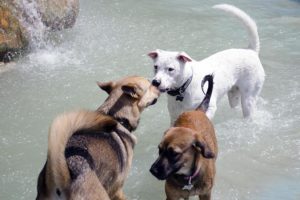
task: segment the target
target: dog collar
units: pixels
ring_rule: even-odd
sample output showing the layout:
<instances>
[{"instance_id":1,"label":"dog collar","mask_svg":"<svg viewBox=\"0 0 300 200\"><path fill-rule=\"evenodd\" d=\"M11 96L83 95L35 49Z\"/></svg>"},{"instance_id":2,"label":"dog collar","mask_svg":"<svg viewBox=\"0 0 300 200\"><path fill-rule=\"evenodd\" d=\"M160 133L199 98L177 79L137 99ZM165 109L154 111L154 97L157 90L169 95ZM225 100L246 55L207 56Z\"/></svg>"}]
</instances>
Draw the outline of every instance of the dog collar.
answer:
<instances>
[{"instance_id":1,"label":"dog collar","mask_svg":"<svg viewBox=\"0 0 300 200\"><path fill-rule=\"evenodd\" d=\"M112 117L126 129L130 132L134 131L136 128L137 127L133 127L130 123L128 119L119 117L113 117L113 115L108 112L108 114L102 111L99 112L105 115L111 116Z\"/></svg>"},{"instance_id":2,"label":"dog collar","mask_svg":"<svg viewBox=\"0 0 300 200\"><path fill-rule=\"evenodd\" d=\"M130 132L134 131L135 129L136 128L132 127L128 119L124 118L115 118L116 122L117 121L125 128Z\"/></svg>"},{"instance_id":3,"label":"dog collar","mask_svg":"<svg viewBox=\"0 0 300 200\"><path fill-rule=\"evenodd\" d=\"M198 177L199 172L197 171L191 176L184 177L184 179L188 180L188 184L184 185L182 188L182 190L186 190L190 191L194 186L192 183L192 179L196 177L197 175Z\"/></svg>"},{"instance_id":4,"label":"dog collar","mask_svg":"<svg viewBox=\"0 0 300 200\"><path fill-rule=\"evenodd\" d=\"M192 176L190 176L188 182L188 184L183 186L182 189L182 190L186 190L190 191L194 186L191 182L192 178Z\"/></svg>"},{"instance_id":5,"label":"dog collar","mask_svg":"<svg viewBox=\"0 0 300 200\"><path fill-rule=\"evenodd\" d=\"M183 101L184 97L183 93L185 92L187 88L190 84L192 80L193 76L193 73L186 82L180 87L174 90L171 90L167 92L168 94L172 96L176 96L176 101Z\"/></svg>"},{"instance_id":6,"label":"dog collar","mask_svg":"<svg viewBox=\"0 0 300 200\"><path fill-rule=\"evenodd\" d=\"M200 171L200 169L196 169L192 175L190 176L185 176L184 179L187 180L188 180L188 184L184 185L182 188L182 190L186 190L190 191L194 186L192 183L192 179L193 179L199 175Z\"/></svg>"}]
</instances>

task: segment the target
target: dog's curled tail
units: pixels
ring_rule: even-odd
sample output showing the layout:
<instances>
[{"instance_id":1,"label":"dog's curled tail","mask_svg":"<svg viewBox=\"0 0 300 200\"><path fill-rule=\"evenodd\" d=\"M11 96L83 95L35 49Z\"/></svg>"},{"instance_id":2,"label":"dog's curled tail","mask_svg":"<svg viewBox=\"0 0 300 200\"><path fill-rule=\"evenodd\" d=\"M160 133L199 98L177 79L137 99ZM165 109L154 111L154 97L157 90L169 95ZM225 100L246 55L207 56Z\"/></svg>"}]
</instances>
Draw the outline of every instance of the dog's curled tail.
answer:
<instances>
[{"instance_id":1,"label":"dog's curled tail","mask_svg":"<svg viewBox=\"0 0 300 200\"><path fill-rule=\"evenodd\" d=\"M257 26L254 20L247 14L245 12L234 6L226 4L217 4L219 5L214 5L213 8L217 9L222 10L231 14L241 20L241 21L245 26L247 30L249 36L250 42L248 48L249 48L259 53L260 47L260 43L257 28Z\"/></svg>"},{"instance_id":2,"label":"dog's curled tail","mask_svg":"<svg viewBox=\"0 0 300 200\"><path fill-rule=\"evenodd\" d=\"M80 110L62 114L56 117L53 122L50 128L48 138L48 153L47 164L51 168L50 174L54 183L54 186L60 188L65 188L69 185L70 177L65 157L65 148L68 141L73 134L77 131L81 129L96 127L102 129L101 125L110 126L116 126L116 121L111 118L111 117L103 115L97 112L93 111Z\"/></svg>"},{"instance_id":3,"label":"dog's curled tail","mask_svg":"<svg viewBox=\"0 0 300 200\"><path fill-rule=\"evenodd\" d=\"M203 79L201 83L201 87L203 92L203 88L206 82L208 82L208 87L203 100L196 110L203 110L201 111L206 112L208 109L210 101L211 96L213 89L213 83L214 85L213 80L214 76L212 74L210 75L206 75Z\"/></svg>"}]
</instances>

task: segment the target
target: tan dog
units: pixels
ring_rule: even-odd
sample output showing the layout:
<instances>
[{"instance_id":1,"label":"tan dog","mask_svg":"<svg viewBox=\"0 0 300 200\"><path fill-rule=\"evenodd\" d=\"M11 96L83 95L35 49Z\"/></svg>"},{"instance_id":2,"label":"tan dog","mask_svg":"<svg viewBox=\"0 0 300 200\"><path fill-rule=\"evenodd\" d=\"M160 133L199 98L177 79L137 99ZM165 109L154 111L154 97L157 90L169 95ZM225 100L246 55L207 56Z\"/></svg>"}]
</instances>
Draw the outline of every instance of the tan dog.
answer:
<instances>
[{"instance_id":1,"label":"tan dog","mask_svg":"<svg viewBox=\"0 0 300 200\"><path fill-rule=\"evenodd\" d=\"M211 192L214 183L215 169L215 162L217 154L217 143L213 126L205 113L207 111L213 87L213 75L206 75L202 82L202 89L205 82L208 81L208 89L204 99L198 108L194 111L190 111L182 113L175 122L174 126L167 130L159 146L159 156L149 171L160 180L166 180L165 189L167 200L177 200L181 198L187 199L191 196L198 195L200 200L210 200Z\"/></svg>"},{"instance_id":2,"label":"tan dog","mask_svg":"<svg viewBox=\"0 0 300 200\"><path fill-rule=\"evenodd\" d=\"M47 160L39 176L37 188L38 192L36 199L69 199L80 200L78 199L92 200L125 199L122 189L125 179L131 166L134 146L136 142L136 138L131 132L137 128L141 113L144 108L155 103L159 95L159 91L146 79L142 77L129 77L121 80L104 83L98 83L99 87L107 92L109 96L101 106L95 111L79 111L63 114L57 117L52 124L49 132L48 145L48 153Z\"/></svg>"}]
</instances>

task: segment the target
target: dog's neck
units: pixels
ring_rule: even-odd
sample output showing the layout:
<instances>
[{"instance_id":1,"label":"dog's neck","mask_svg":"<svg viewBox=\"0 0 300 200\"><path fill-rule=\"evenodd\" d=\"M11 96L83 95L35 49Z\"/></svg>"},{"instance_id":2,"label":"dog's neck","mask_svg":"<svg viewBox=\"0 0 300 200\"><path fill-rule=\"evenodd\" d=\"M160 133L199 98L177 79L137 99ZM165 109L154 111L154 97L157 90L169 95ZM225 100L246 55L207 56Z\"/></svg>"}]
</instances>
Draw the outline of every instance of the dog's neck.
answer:
<instances>
[{"instance_id":1,"label":"dog's neck","mask_svg":"<svg viewBox=\"0 0 300 200\"><path fill-rule=\"evenodd\" d=\"M177 88L178 88L184 84L193 74L192 63L187 62L183 67L182 65L183 70L182 72L181 79L177 81L177 85L174 86Z\"/></svg>"},{"instance_id":2,"label":"dog's neck","mask_svg":"<svg viewBox=\"0 0 300 200\"><path fill-rule=\"evenodd\" d=\"M183 77L181 81L179 81L180 84L174 89L170 90L167 92L170 96L174 96L176 99L176 101L183 101L184 97L184 94L186 90L189 86L193 78L193 74L191 66L187 64L184 64L187 66L184 66L186 70L184 70L184 72Z\"/></svg>"},{"instance_id":3,"label":"dog's neck","mask_svg":"<svg viewBox=\"0 0 300 200\"><path fill-rule=\"evenodd\" d=\"M195 158L193 162L193 166L189 172L188 173L180 174L174 174L173 177L174 180L180 187L184 186L183 187L190 185L194 185L199 179L199 177L201 177L204 175L203 172L205 165L197 165L197 158Z\"/></svg>"},{"instance_id":4,"label":"dog's neck","mask_svg":"<svg viewBox=\"0 0 300 200\"><path fill-rule=\"evenodd\" d=\"M113 118L117 121L125 128L130 132L131 132L135 130L137 128L132 126L127 118Z\"/></svg>"},{"instance_id":5,"label":"dog's neck","mask_svg":"<svg viewBox=\"0 0 300 200\"><path fill-rule=\"evenodd\" d=\"M104 109L101 107L100 107L96 110L99 112L105 115L111 116L113 118L121 125L127 130L130 132L132 132L137 128L133 126L130 123L129 119L128 119L124 117L117 117L112 114L111 113L109 109ZM138 122L137 123L138 125Z\"/></svg>"}]
</instances>

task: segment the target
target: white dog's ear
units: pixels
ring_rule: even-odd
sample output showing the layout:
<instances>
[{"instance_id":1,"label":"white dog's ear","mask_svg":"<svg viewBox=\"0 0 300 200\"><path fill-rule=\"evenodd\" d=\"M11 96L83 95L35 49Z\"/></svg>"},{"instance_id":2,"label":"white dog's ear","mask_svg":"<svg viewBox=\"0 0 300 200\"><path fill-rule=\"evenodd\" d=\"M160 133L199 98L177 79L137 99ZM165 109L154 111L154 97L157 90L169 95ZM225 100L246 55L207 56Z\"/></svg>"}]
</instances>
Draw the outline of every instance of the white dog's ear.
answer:
<instances>
[{"instance_id":1,"label":"white dog's ear","mask_svg":"<svg viewBox=\"0 0 300 200\"><path fill-rule=\"evenodd\" d=\"M152 59L156 59L158 56L158 50L154 50L156 51L152 51L148 53L148 56L152 58Z\"/></svg>"},{"instance_id":2,"label":"white dog's ear","mask_svg":"<svg viewBox=\"0 0 300 200\"><path fill-rule=\"evenodd\" d=\"M179 55L177 57L178 60L184 63L192 61L192 58L184 52L183 52L179 53Z\"/></svg>"}]
</instances>

